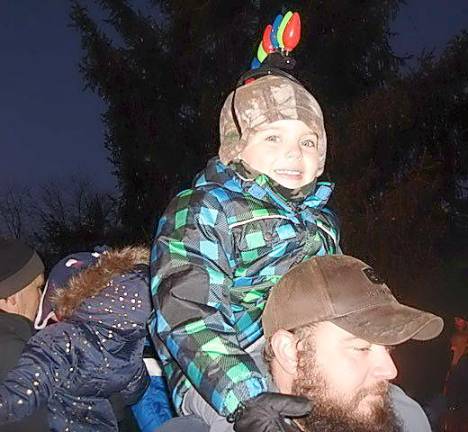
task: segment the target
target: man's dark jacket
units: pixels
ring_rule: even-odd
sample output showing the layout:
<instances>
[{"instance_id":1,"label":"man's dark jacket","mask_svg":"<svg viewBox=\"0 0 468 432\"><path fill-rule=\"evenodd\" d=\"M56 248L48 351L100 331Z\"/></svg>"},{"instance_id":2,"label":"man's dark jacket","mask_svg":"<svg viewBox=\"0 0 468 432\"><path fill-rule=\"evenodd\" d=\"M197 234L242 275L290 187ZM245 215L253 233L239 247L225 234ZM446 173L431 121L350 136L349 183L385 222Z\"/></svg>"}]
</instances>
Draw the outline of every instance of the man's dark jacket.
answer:
<instances>
[{"instance_id":1,"label":"man's dark jacket","mask_svg":"<svg viewBox=\"0 0 468 432\"><path fill-rule=\"evenodd\" d=\"M31 321L24 317L19 315L5 312L0 310L0 383L4 379L8 372L15 367L26 343L33 334L33 327ZM0 432L44 432L49 431L47 419L47 409L42 409L22 421L9 425L0 426Z\"/></svg>"}]
</instances>

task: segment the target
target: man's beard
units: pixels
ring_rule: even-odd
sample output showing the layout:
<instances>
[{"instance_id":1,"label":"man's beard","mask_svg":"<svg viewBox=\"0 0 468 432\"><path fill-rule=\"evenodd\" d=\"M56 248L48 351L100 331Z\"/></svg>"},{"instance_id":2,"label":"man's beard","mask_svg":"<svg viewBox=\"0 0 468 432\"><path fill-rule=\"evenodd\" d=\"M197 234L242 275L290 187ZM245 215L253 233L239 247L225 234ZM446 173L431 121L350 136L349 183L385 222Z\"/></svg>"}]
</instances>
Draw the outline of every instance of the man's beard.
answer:
<instances>
[{"instance_id":1,"label":"man's beard","mask_svg":"<svg viewBox=\"0 0 468 432\"><path fill-rule=\"evenodd\" d=\"M310 343L306 343L306 350L298 352L298 376L293 385L293 394L304 396L311 400L313 408L310 414L296 421L307 432L317 431L324 432L376 432L394 432L401 431L401 427L395 415L390 402L387 382L383 382L372 387L362 389L350 400L339 401L328 397L329 387L323 375L315 363L315 352ZM364 415L355 414L359 404L368 395L374 396L376 400L371 402L373 404L368 414Z\"/></svg>"}]
</instances>

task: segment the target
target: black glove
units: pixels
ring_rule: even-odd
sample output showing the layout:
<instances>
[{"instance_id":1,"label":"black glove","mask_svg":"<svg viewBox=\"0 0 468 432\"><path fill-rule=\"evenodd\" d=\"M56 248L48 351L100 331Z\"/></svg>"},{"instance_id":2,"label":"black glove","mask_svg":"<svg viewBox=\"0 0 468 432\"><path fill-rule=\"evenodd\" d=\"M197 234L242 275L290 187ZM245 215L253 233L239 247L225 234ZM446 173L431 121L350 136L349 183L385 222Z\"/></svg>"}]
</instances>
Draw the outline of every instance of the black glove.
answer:
<instances>
[{"instance_id":1,"label":"black glove","mask_svg":"<svg viewBox=\"0 0 468 432\"><path fill-rule=\"evenodd\" d=\"M294 424L289 424L284 420L288 417L301 417L306 415L313 409L310 400L300 396L295 396L277 393L266 392L240 405L234 413L226 418L229 422L234 423L234 430L237 432L295 432L299 430Z\"/></svg>"}]
</instances>

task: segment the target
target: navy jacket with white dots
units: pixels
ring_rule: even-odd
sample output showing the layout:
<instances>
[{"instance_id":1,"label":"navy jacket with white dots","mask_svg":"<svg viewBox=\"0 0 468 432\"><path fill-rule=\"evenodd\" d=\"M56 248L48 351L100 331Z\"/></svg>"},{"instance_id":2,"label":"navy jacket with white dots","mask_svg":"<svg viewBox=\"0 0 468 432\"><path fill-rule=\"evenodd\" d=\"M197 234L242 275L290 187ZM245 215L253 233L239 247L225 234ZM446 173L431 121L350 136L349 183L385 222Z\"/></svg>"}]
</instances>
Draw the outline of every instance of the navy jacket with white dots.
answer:
<instances>
[{"instance_id":1,"label":"navy jacket with white dots","mask_svg":"<svg viewBox=\"0 0 468 432\"><path fill-rule=\"evenodd\" d=\"M149 382L142 356L146 332L146 322L151 312L147 265L138 265L134 262L135 252L131 247L115 254L111 252L95 266L74 278L72 290L80 299L72 299L77 305L71 316L36 333L27 344L16 368L12 369L0 386L0 425L19 420L29 415L42 406L47 406L50 431L105 432L118 430L117 421L109 398L117 393L128 404L134 404L144 392Z\"/></svg>"}]
</instances>

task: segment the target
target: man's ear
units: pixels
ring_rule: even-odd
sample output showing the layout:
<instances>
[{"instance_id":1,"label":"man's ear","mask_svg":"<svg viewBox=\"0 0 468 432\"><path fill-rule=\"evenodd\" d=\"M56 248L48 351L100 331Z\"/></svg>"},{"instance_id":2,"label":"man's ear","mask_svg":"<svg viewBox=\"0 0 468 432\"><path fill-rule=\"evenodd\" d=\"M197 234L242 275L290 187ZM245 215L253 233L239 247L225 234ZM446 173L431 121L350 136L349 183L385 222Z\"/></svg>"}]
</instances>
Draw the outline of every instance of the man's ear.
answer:
<instances>
[{"instance_id":1,"label":"man's ear","mask_svg":"<svg viewBox=\"0 0 468 432\"><path fill-rule=\"evenodd\" d=\"M15 312L17 311L18 301L18 292L14 294L13 294L6 298L2 299L0 299L0 309L4 310L7 312Z\"/></svg>"},{"instance_id":2,"label":"man's ear","mask_svg":"<svg viewBox=\"0 0 468 432\"><path fill-rule=\"evenodd\" d=\"M283 330L279 330L271 337L271 346L275 356L275 358L282 369L289 374L294 375L296 374L297 362L297 337L289 331Z\"/></svg>"},{"instance_id":3,"label":"man's ear","mask_svg":"<svg viewBox=\"0 0 468 432\"><path fill-rule=\"evenodd\" d=\"M18 302L19 291L10 296L6 299L5 299L7 303L8 303L13 306L15 306L19 303Z\"/></svg>"}]
</instances>

